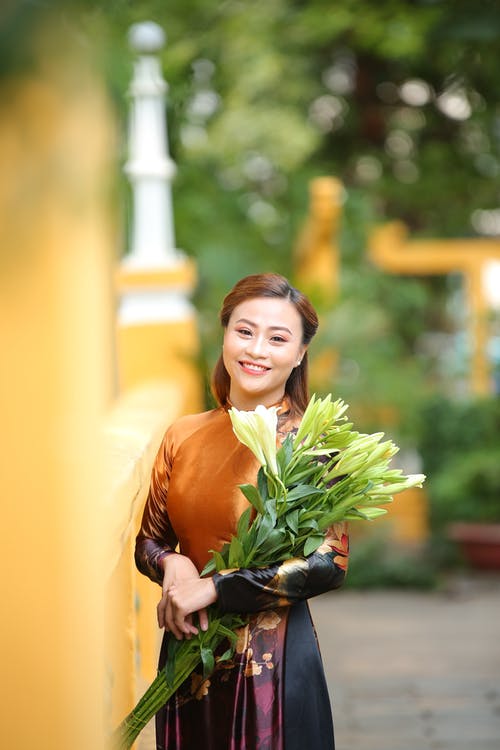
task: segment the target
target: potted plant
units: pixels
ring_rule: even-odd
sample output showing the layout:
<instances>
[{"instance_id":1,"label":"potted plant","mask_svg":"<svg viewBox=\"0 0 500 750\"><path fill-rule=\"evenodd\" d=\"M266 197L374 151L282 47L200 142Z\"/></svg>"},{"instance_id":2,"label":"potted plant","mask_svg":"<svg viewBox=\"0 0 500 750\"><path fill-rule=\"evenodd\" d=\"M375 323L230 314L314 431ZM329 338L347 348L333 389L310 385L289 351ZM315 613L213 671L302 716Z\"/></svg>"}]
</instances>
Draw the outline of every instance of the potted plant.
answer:
<instances>
[{"instance_id":1,"label":"potted plant","mask_svg":"<svg viewBox=\"0 0 500 750\"><path fill-rule=\"evenodd\" d=\"M423 471L428 475L427 488L429 499L431 527L434 534L438 539L448 538L460 548L464 560L472 566L484 569L500 569L500 399L492 397L462 401L434 397L423 409L420 431L420 450L423 462Z\"/></svg>"}]
</instances>

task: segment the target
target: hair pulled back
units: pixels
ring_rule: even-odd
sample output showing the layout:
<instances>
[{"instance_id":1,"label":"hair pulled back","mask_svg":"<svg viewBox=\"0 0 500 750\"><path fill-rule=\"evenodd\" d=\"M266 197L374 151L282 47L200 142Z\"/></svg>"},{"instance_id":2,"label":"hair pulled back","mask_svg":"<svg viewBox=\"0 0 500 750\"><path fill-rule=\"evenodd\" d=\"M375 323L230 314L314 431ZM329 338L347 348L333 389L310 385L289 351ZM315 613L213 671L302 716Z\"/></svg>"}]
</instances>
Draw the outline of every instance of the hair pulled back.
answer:
<instances>
[{"instance_id":1,"label":"hair pulled back","mask_svg":"<svg viewBox=\"0 0 500 750\"><path fill-rule=\"evenodd\" d=\"M220 320L224 329L228 327L229 320L235 308L245 301L259 297L280 298L288 301L293 304L300 316L302 324L302 343L307 346L318 329L318 318L316 312L307 297L301 292L290 284L286 278L280 275L271 273L250 275L241 279L225 297L220 312ZM305 411L309 398L308 381L308 359L306 351L300 364L293 369L285 385L285 393L288 397L291 411L301 414ZM216 363L212 377L212 392L220 406L227 406L229 402L230 378L225 366L221 355Z\"/></svg>"}]
</instances>

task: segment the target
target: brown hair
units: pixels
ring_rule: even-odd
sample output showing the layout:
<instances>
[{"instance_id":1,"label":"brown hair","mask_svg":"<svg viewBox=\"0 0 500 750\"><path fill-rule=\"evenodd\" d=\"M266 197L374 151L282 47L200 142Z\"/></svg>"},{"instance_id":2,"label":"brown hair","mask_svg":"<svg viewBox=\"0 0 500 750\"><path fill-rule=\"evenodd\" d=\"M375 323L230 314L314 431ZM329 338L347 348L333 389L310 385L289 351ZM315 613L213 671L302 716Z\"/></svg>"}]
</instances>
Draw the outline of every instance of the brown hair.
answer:
<instances>
[{"instance_id":1,"label":"brown hair","mask_svg":"<svg viewBox=\"0 0 500 750\"><path fill-rule=\"evenodd\" d=\"M303 333L302 343L307 346L318 329L318 317L312 305L305 295L290 284L286 278L280 275L271 273L249 275L238 282L224 299L220 313L220 320L223 328L227 328L232 313L237 306L246 300L261 297L282 298L292 303L301 317ZM306 351L300 364L293 369L285 385L285 394L289 397L291 411L303 414L309 400L308 381L308 359ZM216 363L212 377L212 392L220 406L227 406L229 402L230 378L225 366L221 355Z\"/></svg>"}]
</instances>

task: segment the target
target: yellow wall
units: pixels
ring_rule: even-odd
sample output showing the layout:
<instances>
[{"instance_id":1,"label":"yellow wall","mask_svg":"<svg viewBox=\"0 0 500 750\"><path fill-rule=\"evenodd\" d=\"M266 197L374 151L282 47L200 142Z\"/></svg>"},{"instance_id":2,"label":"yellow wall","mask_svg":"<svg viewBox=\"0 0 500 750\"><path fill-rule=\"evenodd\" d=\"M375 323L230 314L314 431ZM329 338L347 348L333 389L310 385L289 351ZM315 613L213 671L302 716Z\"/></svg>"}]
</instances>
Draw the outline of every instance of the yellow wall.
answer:
<instances>
[{"instance_id":1,"label":"yellow wall","mask_svg":"<svg viewBox=\"0 0 500 750\"><path fill-rule=\"evenodd\" d=\"M108 719L110 727L115 727L133 706L144 688L155 676L159 633L156 623L156 607L161 589L136 571L134 563L134 546L136 533L149 484L151 468L160 442L167 427L180 413L180 406L183 400L181 381L151 383L130 390L119 398L107 416L104 425L104 447L107 469L105 488L105 511L109 521L109 540L105 547L106 553L105 569L108 575L106 589L107 610L106 647L106 668Z\"/></svg>"},{"instance_id":2,"label":"yellow wall","mask_svg":"<svg viewBox=\"0 0 500 750\"><path fill-rule=\"evenodd\" d=\"M112 239L106 197L109 186L108 160L115 147L105 96L91 74L85 60L67 57L64 69L56 68L47 54L36 76L4 83L0 93L0 162L3 166L0 193L0 381L2 509L1 581L2 601L0 660L2 670L0 747L10 750L100 749L104 747L104 593L103 552L107 531L102 506L100 426L111 396L111 330L110 280Z\"/></svg>"},{"instance_id":3,"label":"yellow wall","mask_svg":"<svg viewBox=\"0 0 500 750\"><path fill-rule=\"evenodd\" d=\"M181 408L185 411L194 412L203 410L201 380L198 371L199 364L197 360L199 348L195 318L171 323L153 323L117 327L117 346L120 366L119 373L120 385L123 392L142 383L159 380L177 380L183 384Z\"/></svg>"}]
</instances>

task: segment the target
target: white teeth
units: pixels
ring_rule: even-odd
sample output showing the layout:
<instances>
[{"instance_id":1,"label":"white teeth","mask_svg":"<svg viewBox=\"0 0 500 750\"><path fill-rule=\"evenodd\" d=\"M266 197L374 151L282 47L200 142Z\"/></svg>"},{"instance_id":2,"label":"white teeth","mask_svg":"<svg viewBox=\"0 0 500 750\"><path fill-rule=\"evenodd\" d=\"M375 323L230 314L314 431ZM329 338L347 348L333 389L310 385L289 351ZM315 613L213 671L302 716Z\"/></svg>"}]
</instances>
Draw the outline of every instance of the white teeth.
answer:
<instances>
[{"instance_id":1,"label":"white teeth","mask_svg":"<svg viewBox=\"0 0 500 750\"><path fill-rule=\"evenodd\" d=\"M268 370L268 368L266 367L260 366L256 364L246 363L248 362L243 362L242 365L248 369L255 370L253 371L260 372L264 372Z\"/></svg>"}]
</instances>

